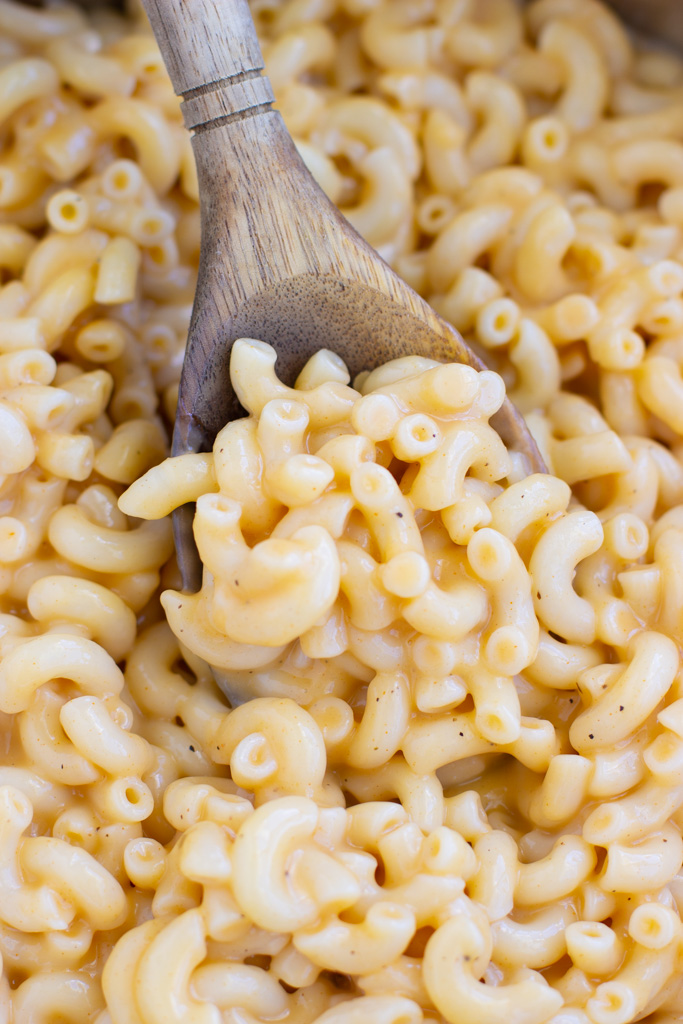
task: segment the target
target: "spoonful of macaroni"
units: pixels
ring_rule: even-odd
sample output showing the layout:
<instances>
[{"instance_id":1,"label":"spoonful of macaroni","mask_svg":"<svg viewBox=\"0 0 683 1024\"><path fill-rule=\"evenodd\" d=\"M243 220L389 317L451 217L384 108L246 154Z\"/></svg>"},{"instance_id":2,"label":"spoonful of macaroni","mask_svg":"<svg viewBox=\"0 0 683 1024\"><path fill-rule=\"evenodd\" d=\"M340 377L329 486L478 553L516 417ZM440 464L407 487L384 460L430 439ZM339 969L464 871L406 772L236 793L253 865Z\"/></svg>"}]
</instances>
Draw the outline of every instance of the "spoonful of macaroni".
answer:
<instances>
[{"instance_id":1,"label":"spoonful of macaroni","mask_svg":"<svg viewBox=\"0 0 683 1024\"><path fill-rule=\"evenodd\" d=\"M244 337L258 339L275 349L279 378L292 385L311 356L323 349L338 353L337 381L348 381L341 359L353 376L401 357L417 356L444 363L462 363L481 371L486 368L453 327L438 316L362 239L329 200L308 171L274 105L270 81L262 74L263 60L246 0L143 0L182 108L185 124L192 131L201 199L202 243L198 285L180 389L173 448L176 455L209 451L223 425L242 415L244 400L228 371L234 341ZM540 454L519 412L504 398L492 423L505 444L525 456L527 472L545 470ZM176 547L186 589L198 590L202 572L192 533L192 516L181 511L176 516ZM273 372L272 362L261 353L263 375Z\"/></svg>"}]
</instances>

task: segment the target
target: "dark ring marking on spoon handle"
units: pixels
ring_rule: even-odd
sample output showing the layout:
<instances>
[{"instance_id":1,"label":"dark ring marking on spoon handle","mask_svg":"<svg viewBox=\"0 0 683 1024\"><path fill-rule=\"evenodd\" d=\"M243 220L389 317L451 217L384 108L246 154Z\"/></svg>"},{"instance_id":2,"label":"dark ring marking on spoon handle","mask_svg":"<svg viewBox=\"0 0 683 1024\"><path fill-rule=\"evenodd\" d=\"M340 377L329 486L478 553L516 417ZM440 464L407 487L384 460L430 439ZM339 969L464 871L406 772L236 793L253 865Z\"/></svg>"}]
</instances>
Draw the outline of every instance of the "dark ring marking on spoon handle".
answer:
<instances>
[{"instance_id":1,"label":"dark ring marking on spoon handle","mask_svg":"<svg viewBox=\"0 0 683 1024\"><path fill-rule=\"evenodd\" d=\"M269 79L257 68L189 90L183 94L182 112L185 124L188 129L196 133L269 111L274 100L274 95Z\"/></svg>"}]
</instances>

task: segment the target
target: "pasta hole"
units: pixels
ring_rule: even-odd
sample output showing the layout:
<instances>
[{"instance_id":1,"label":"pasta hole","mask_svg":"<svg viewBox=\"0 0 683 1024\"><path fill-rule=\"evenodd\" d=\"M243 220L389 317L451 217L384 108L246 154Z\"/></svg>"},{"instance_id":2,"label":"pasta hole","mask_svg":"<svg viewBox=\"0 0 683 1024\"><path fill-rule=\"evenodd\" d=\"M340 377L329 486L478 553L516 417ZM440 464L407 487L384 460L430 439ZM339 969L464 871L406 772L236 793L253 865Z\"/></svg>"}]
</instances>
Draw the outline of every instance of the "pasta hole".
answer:
<instances>
[{"instance_id":1,"label":"pasta hole","mask_svg":"<svg viewBox=\"0 0 683 1024\"><path fill-rule=\"evenodd\" d=\"M121 192L126 192L127 189L130 183L130 178L123 170L119 170L112 176L111 183L114 189Z\"/></svg>"},{"instance_id":2,"label":"pasta hole","mask_svg":"<svg viewBox=\"0 0 683 1024\"><path fill-rule=\"evenodd\" d=\"M504 722L496 713L489 713L485 718L485 724L487 729L492 732L498 732L504 728Z\"/></svg>"},{"instance_id":3,"label":"pasta hole","mask_svg":"<svg viewBox=\"0 0 683 1024\"><path fill-rule=\"evenodd\" d=\"M51 408L44 413L44 426L48 429L57 425L69 411L70 407L68 401L56 401Z\"/></svg>"},{"instance_id":4,"label":"pasta hole","mask_svg":"<svg viewBox=\"0 0 683 1024\"><path fill-rule=\"evenodd\" d=\"M167 332L159 329L149 332L145 339L146 344L156 352L164 355L168 348L169 336Z\"/></svg>"},{"instance_id":5,"label":"pasta hole","mask_svg":"<svg viewBox=\"0 0 683 1024\"><path fill-rule=\"evenodd\" d=\"M254 766L259 767L265 764L268 760L270 756L270 752L267 743L263 743L261 744L256 744L250 749L249 759Z\"/></svg>"},{"instance_id":6,"label":"pasta hole","mask_svg":"<svg viewBox=\"0 0 683 1024\"><path fill-rule=\"evenodd\" d=\"M127 787L124 794L126 799L130 804L134 806L139 803L140 799L140 794L136 788L131 786L132 787Z\"/></svg>"},{"instance_id":7,"label":"pasta hole","mask_svg":"<svg viewBox=\"0 0 683 1024\"><path fill-rule=\"evenodd\" d=\"M363 481L361 489L367 496L371 496L382 493L382 482L371 475L368 475Z\"/></svg>"},{"instance_id":8,"label":"pasta hole","mask_svg":"<svg viewBox=\"0 0 683 1024\"><path fill-rule=\"evenodd\" d=\"M426 215L428 220L433 223L440 223L443 214L442 210L435 206L433 206Z\"/></svg>"},{"instance_id":9,"label":"pasta hole","mask_svg":"<svg viewBox=\"0 0 683 1024\"><path fill-rule=\"evenodd\" d=\"M479 575L484 575L487 579L490 574L494 574L499 561L499 551L496 545L488 542L482 538L477 538L478 542L474 550L475 572Z\"/></svg>"},{"instance_id":10,"label":"pasta hole","mask_svg":"<svg viewBox=\"0 0 683 1024\"><path fill-rule=\"evenodd\" d=\"M25 810L25 804L20 801L16 796L10 795L9 800L15 813L19 817L23 817Z\"/></svg>"},{"instance_id":11,"label":"pasta hole","mask_svg":"<svg viewBox=\"0 0 683 1024\"><path fill-rule=\"evenodd\" d=\"M117 412L117 419L122 422L132 419L144 418L150 414L150 410L140 401L134 398L128 398L118 403Z\"/></svg>"},{"instance_id":12,"label":"pasta hole","mask_svg":"<svg viewBox=\"0 0 683 1024\"><path fill-rule=\"evenodd\" d=\"M608 1009L616 1013L621 1010L624 1004L624 998L623 994L619 992L609 991L606 996L603 995L607 1004Z\"/></svg>"},{"instance_id":13,"label":"pasta hole","mask_svg":"<svg viewBox=\"0 0 683 1024\"><path fill-rule=\"evenodd\" d=\"M147 250L149 257L152 261L154 263L160 266L164 264L165 260L165 251L162 247L157 245L158 246L152 246Z\"/></svg>"},{"instance_id":14,"label":"pasta hole","mask_svg":"<svg viewBox=\"0 0 683 1024\"><path fill-rule=\"evenodd\" d=\"M42 365L37 360L31 361L30 360L25 364L24 371L24 377L22 382L29 383L37 377L41 373Z\"/></svg>"},{"instance_id":15,"label":"pasta hole","mask_svg":"<svg viewBox=\"0 0 683 1024\"><path fill-rule=\"evenodd\" d=\"M183 728L185 725L185 723L183 719L180 715L176 715L174 719L174 724L179 727Z\"/></svg>"},{"instance_id":16,"label":"pasta hole","mask_svg":"<svg viewBox=\"0 0 683 1024\"><path fill-rule=\"evenodd\" d=\"M640 335L633 332L624 336L622 343L624 356L634 356L639 354L642 347L641 342L639 342Z\"/></svg>"},{"instance_id":17,"label":"pasta hole","mask_svg":"<svg viewBox=\"0 0 683 1024\"><path fill-rule=\"evenodd\" d=\"M417 220L419 228L427 235L434 235L443 229L453 217L455 208L453 202L446 196L433 195L427 198L419 205L417 212Z\"/></svg>"},{"instance_id":18,"label":"pasta hole","mask_svg":"<svg viewBox=\"0 0 683 1024\"><path fill-rule=\"evenodd\" d=\"M297 423L301 416L301 411L297 404L288 401L284 401L279 405L276 416L286 423Z\"/></svg>"},{"instance_id":19,"label":"pasta hole","mask_svg":"<svg viewBox=\"0 0 683 1024\"><path fill-rule=\"evenodd\" d=\"M579 249L575 247L571 248L562 262L562 266L570 276L576 275L590 277L599 276L605 267L605 255L596 247L591 247L586 243Z\"/></svg>"},{"instance_id":20,"label":"pasta hole","mask_svg":"<svg viewBox=\"0 0 683 1024\"><path fill-rule=\"evenodd\" d=\"M662 734L654 747L650 752L651 763L665 767L670 759L675 759L678 750L679 742L678 737L673 734Z\"/></svg>"},{"instance_id":21,"label":"pasta hole","mask_svg":"<svg viewBox=\"0 0 683 1024\"><path fill-rule=\"evenodd\" d=\"M607 809L603 813L596 815L594 820L595 826L599 832L603 832L612 828L615 823L615 815Z\"/></svg>"},{"instance_id":22,"label":"pasta hole","mask_svg":"<svg viewBox=\"0 0 683 1024\"><path fill-rule=\"evenodd\" d=\"M438 834L433 834L426 840L426 853L429 858L437 858L441 852L442 846L442 841Z\"/></svg>"},{"instance_id":23,"label":"pasta hole","mask_svg":"<svg viewBox=\"0 0 683 1024\"><path fill-rule=\"evenodd\" d=\"M149 235L155 235L162 231L164 226L162 221L157 218L149 217L142 221L140 227L143 232Z\"/></svg>"}]
</instances>

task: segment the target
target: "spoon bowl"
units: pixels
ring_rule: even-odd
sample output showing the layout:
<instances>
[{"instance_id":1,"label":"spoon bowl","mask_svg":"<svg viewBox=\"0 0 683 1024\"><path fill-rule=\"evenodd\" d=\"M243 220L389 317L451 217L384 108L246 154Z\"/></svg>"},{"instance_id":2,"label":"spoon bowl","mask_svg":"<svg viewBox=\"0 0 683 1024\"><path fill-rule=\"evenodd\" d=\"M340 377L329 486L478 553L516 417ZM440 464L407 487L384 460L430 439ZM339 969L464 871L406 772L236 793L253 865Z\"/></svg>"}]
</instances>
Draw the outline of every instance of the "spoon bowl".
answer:
<instances>
[{"instance_id":1,"label":"spoon bowl","mask_svg":"<svg viewBox=\"0 0 683 1024\"><path fill-rule=\"evenodd\" d=\"M332 349L345 361L352 375L407 354L466 363L480 370L486 368L451 325L437 315L367 244L327 198L304 165L274 103L246 0L143 0L177 95L182 96L185 125L192 131L201 201L202 235L198 283L181 382L173 443L173 454L210 450L215 436L225 423L244 414L230 385L229 363L232 344L240 337L257 338L273 346L278 354L277 375L291 385L308 358L321 348ZM507 401L492 422L507 446L526 455L529 473L546 469L520 413ZM178 558L186 590L198 590L202 571L192 533L192 513L188 508L177 511L174 526Z\"/></svg>"}]
</instances>

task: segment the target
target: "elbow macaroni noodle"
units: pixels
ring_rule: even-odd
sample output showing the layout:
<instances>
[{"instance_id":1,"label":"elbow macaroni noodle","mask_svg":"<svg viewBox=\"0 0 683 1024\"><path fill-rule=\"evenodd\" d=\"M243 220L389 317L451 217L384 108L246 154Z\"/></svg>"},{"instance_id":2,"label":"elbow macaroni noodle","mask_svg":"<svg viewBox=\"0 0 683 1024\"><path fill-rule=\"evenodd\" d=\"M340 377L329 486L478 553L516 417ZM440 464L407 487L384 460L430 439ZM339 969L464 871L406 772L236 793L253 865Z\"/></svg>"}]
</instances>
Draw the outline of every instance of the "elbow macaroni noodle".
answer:
<instances>
[{"instance_id":1,"label":"elbow macaroni noodle","mask_svg":"<svg viewBox=\"0 0 683 1024\"><path fill-rule=\"evenodd\" d=\"M252 7L280 109L310 172L371 244L485 356L490 372L408 357L351 380L339 357L319 351L290 388L277 378L275 352L257 339L235 343L230 373L247 417L224 426L211 453L166 459L198 262L200 213L191 147L158 51L142 16L0 0L0 1003L0 1024L555 1024L672 1024L683 1015L683 670L683 60L634 38L600 0L342 0L253 0ZM507 391L527 418L551 473L528 476L489 424ZM199 594L181 593L168 513L196 501L194 529L205 572ZM232 707L214 684L209 663L230 680Z\"/></svg>"}]
</instances>

